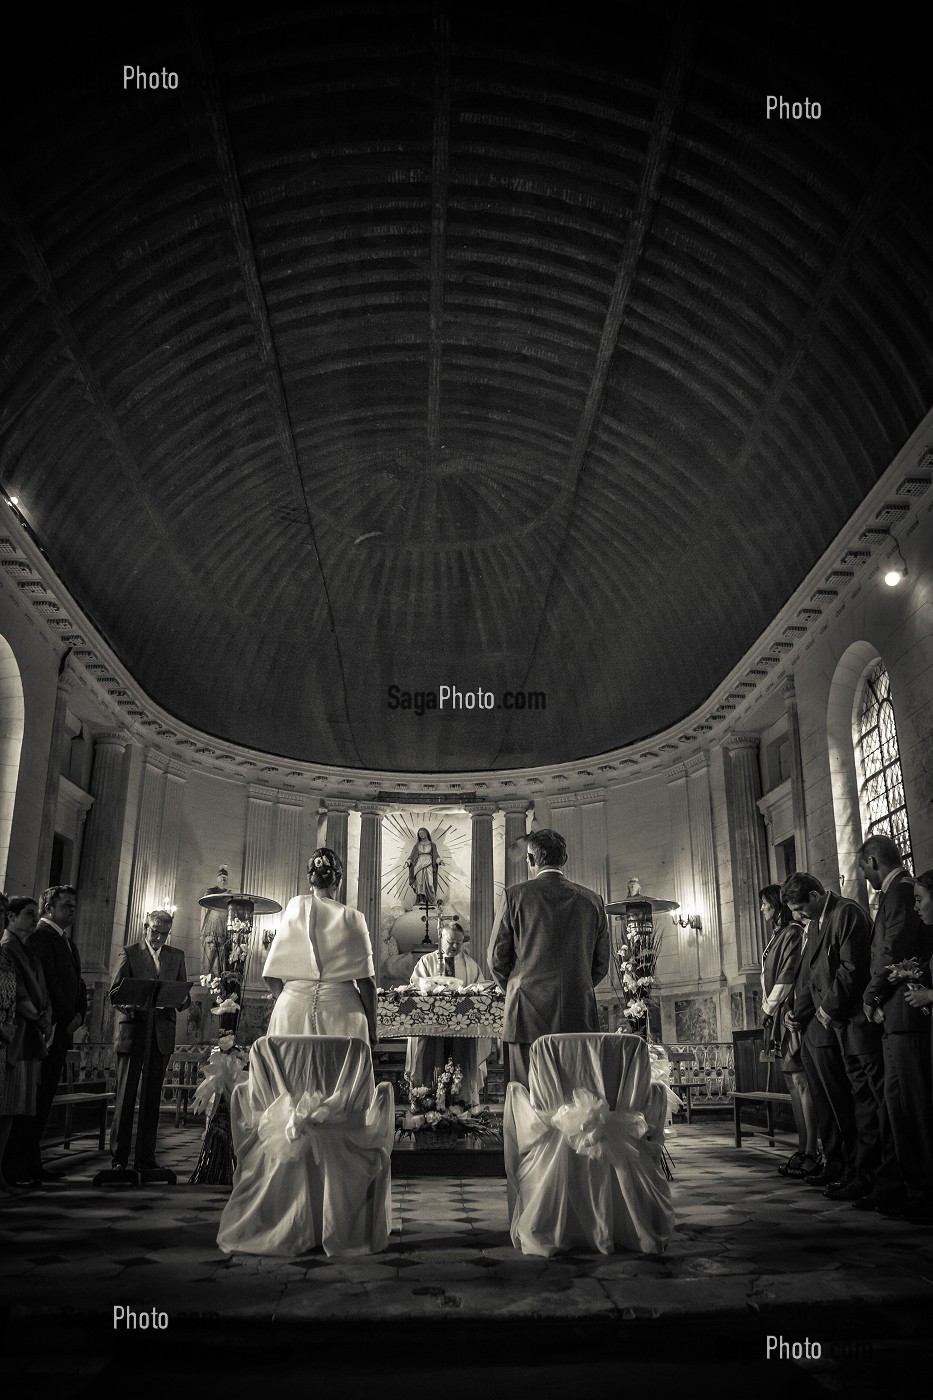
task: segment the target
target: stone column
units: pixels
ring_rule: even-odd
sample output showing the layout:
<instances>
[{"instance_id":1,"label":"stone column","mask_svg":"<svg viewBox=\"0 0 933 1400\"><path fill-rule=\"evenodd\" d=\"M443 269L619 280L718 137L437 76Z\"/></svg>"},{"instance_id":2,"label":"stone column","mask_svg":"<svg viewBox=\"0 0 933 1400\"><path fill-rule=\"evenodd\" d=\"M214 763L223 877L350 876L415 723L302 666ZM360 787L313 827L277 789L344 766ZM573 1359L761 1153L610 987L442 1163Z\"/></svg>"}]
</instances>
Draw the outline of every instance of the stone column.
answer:
<instances>
[{"instance_id":1,"label":"stone column","mask_svg":"<svg viewBox=\"0 0 933 1400\"><path fill-rule=\"evenodd\" d=\"M605 795L603 789L594 789L578 795L579 824L581 843L582 883L600 895L604 900L608 900L608 859L605 810Z\"/></svg>"},{"instance_id":2,"label":"stone column","mask_svg":"<svg viewBox=\"0 0 933 1400\"><path fill-rule=\"evenodd\" d=\"M242 892L258 896L268 896L273 876L272 842L274 817L274 791L259 785L248 785L245 840L243 858ZM244 979L245 988L259 987L264 959L261 954L263 930L274 925L274 916L259 916L254 919L253 931Z\"/></svg>"},{"instance_id":3,"label":"stone column","mask_svg":"<svg viewBox=\"0 0 933 1400\"><path fill-rule=\"evenodd\" d=\"M798 711L794 675L787 675L781 686L787 720L790 755L790 778L795 840L796 869L803 871L809 870L808 837Z\"/></svg>"},{"instance_id":4,"label":"stone column","mask_svg":"<svg viewBox=\"0 0 933 1400\"><path fill-rule=\"evenodd\" d=\"M302 855L301 842L304 811L301 798L287 791L281 791L276 794L274 849L274 872L272 885L268 892L270 896L285 906L296 893L307 891L307 880ZM276 927L281 916L273 915L268 917L268 926Z\"/></svg>"},{"instance_id":5,"label":"stone column","mask_svg":"<svg viewBox=\"0 0 933 1400\"><path fill-rule=\"evenodd\" d=\"M583 848L581 811L576 807L576 797L569 795L555 800L551 804L550 827L563 837L567 847L568 859L563 872L569 880L582 884L587 884Z\"/></svg>"},{"instance_id":6,"label":"stone column","mask_svg":"<svg viewBox=\"0 0 933 1400\"><path fill-rule=\"evenodd\" d=\"M174 908L182 808L185 783L188 771L186 766L174 760L168 760L165 779L165 789L157 882L154 899L164 907ZM194 930L196 946L198 930L197 926ZM174 942L177 947L180 941L176 936Z\"/></svg>"},{"instance_id":7,"label":"stone column","mask_svg":"<svg viewBox=\"0 0 933 1400\"><path fill-rule=\"evenodd\" d=\"M487 950L494 917L494 879L492 821L495 806L491 804L477 804L468 808L471 818L470 928L472 956L483 968L486 964L485 953L481 956L479 950Z\"/></svg>"},{"instance_id":8,"label":"stone column","mask_svg":"<svg viewBox=\"0 0 933 1400\"><path fill-rule=\"evenodd\" d=\"M680 905L679 915L684 916L696 912L697 899L694 893L693 863L686 767L681 764L671 770L668 780L670 832L672 840L674 897ZM674 926L677 951L677 978L686 980L697 974L696 941L697 935L693 929Z\"/></svg>"},{"instance_id":9,"label":"stone column","mask_svg":"<svg viewBox=\"0 0 933 1400\"><path fill-rule=\"evenodd\" d=\"M527 880L528 876L524 845L513 851L515 844L526 832L526 821L528 805L528 799L517 799L499 802L499 806L505 815L505 885L510 886Z\"/></svg>"},{"instance_id":10,"label":"stone column","mask_svg":"<svg viewBox=\"0 0 933 1400\"><path fill-rule=\"evenodd\" d=\"M757 890L768 882L768 867L764 845L765 831L757 803L761 795L760 774L758 757L759 739L758 734L732 734L725 739L727 814L730 839L738 966L739 973L758 970L762 948L762 931Z\"/></svg>"},{"instance_id":11,"label":"stone column","mask_svg":"<svg viewBox=\"0 0 933 1400\"><path fill-rule=\"evenodd\" d=\"M88 818L81 860L75 936L82 960L82 970L89 977L102 977L108 970L115 910L114 906L120 862L122 832L127 799L127 788L124 757L128 737L123 731L107 731L94 736L93 763L90 785L94 803Z\"/></svg>"},{"instance_id":12,"label":"stone column","mask_svg":"<svg viewBox=\"0 0 933 1400\"><path fill-rule=\"evenodd\" d=\"M36 886L41 891L48 885L60 779L62 774L69 741L66 720L68 704L74 682L74 675L67 661L58 679L50 740L48 765L43 796L42 815L36 866Z\"/></svg>"},{"instance_id":13,"label":"stone column","mask_svg":"<svg viewBox=\"0 0 933 1400\"><path fill-rule=\"evenodd\" d=\"M375 804L361 804L361 824L357 907L365 918L373 948L377 982L379 977L378 961L381 947L380 932L381 910L382 840L383 809Z\"/></svg>"},{"instance_id":14,"label":"stone column","mask_svg":"<svg viewBox=\"0 0 933 1400\"><path fill-rule=\"evenodd\" d=\"M687 792L693 878L693 891L697 906L692 912L700 913L702 921L702 931L692 950L695 960L699 950L699 975L701 979L719 978L722 967L721 939L722 935L713 833L709 762L709 756L704 752L687 761L685 765L687 776Z\"/></svg>"},{"instance_id":15,"label":"stone column","mask_svg":"<svg viewBox=\"0 0 933 1400\"><path fill-rule=\"evenodd\" d=\"M165 773L168 761L162 754L149 749L144 759L133 862L133 869L125 943L141 942L146 914L155 907L156 894L155 885L157 876L165 791Z\"/></svg>"},{"instance_id":16,"label":"stone column","mask_svg":"<svg viewBox=\"0 0 933 1400\"><path fill-rule=\"evenodd\" d=\"M345 800L326 798L325 803L327 810L326 845L338 855L346 870L348 851L348 820L351 804ZM345 899L345 889L341 897Z\"/></svg>"}]
</instances>

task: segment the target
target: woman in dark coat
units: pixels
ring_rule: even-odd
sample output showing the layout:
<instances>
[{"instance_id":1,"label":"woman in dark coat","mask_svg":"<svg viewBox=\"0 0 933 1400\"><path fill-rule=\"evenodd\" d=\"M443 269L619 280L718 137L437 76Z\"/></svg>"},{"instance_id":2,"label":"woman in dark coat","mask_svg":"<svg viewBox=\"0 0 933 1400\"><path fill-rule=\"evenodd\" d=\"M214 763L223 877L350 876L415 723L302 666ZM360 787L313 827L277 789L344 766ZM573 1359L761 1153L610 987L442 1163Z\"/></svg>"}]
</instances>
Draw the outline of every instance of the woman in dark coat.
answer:
<instances>
[{"instance_id":1,"label":"woman in dark coat","mask_svg":"<svg viewBox=\"0 0 933 1400\"><path fill-rule=\"evenodd\" d=\"M820 1168L816 1114L794 1033L784 1024L784 1011L791 995L801 959L803 932L782 900L779 886L769 885L760 890L760 908L766 922L772 928L762 955L762 1013L769 1036L768 1048L779 1062L788 1084L798 1136L798 1150L778 1170L781 1175L803 1178L817 1174Z\"/></svg>"},{"instance_id":2,"label":"woman in dark coat","mask_svg":"<svg viewBox=\"0 0 933 1400\"><path fill-rule=\"evenodd\" d=\"M28 940L37 923L37 902L30 897L16 897L7 901L6 928L0 948L12 965L15 981L15 1010L12 1039L4 1047L7 1061L5 1082L0 1107L0 1163L8 1140L14 1116L30 1116L36 1113L36 1098L41 1062L48 1054L46 1038L51 1029L51 1015L48 992L41 967L28 952ZM12 1188L0 1172L0 1190L9 1193Z\"/></svg>"}]
</instances>

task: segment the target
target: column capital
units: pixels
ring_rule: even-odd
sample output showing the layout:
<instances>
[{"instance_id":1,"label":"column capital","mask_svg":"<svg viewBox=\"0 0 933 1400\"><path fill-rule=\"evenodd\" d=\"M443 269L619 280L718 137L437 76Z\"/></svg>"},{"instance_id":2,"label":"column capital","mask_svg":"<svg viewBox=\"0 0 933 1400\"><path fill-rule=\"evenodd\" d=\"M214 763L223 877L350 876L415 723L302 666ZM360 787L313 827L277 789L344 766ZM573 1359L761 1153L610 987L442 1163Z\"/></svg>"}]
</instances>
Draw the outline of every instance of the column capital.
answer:
<instances>
[{"instance_id":1,"label":"column capital","mask_svg":"<svg viewBox=\"0 0 933 1400\"><path fill-rule=\"evenodd\" d=\"M91 735L94 746L108 746L119 747L122 751L130 741L130 736L126 731L118 729L109 729Z\"/></svg>"},{"instance_id":2,"label":"column capital","mask_svg":"<svg viewBox=\"0 0 933 1400\"><path fill-rule=\"evenodd\" d=\"M666 778L668 786L671 786L677 782L685 781L687 776L687 766L685 762L679 762L668 769Z\"/></svg>"},{"instance_id":3,"label":"column capital","mask_svg":"<svg viewBox=\"0 0 933 1400\"><path fill-rule=\"evenodd\" d=\"M384 804L372 802L360 802L353 805L358 810L361 816L377 817L382 818L388 809Z\"/></svg>"},{"instance_id":4,"label":"column capital","mask_svg":"<svg viewBox=\"0 0 933 1400\"><path fill-rule=\"evenodd\" d=\"M493 817L497 809L498 804L494 802L479 802L465 804L465 809L471 817L471 821L475 821L478 818Z\"/></svg>"},{"instance_id":5,"label":"column capital","mask_svg":"<svg viewBox=\"0 0 933 1400\"><path fill-rule=\"evenodd\" d=\"M757 733L737 732L728 733L723 740L723 747L730 752L740 752L744 751L757 753L760 746L760 737Z\"/></svg>"},{"instance_id":6,"label":"column capital","mask_svg":"<svg viewBox=\"0 0 933 1400\"><path fill-rule=\"evenodd\" d=\"M328 795L323 795L320 800L320 809L327 813L334 812L349 812L356 809L357 805L352 799L326 796Z\"/></svg>"},{"instance_id":7,"label":"column capital","mask_svg":"<svg viewBox=\"0 0 933 1400\"><path fill-rule=\"evenodd\" d=\"M518 798L508 798L506 799L500 799L497 804L498 809L507 814L511 814L520 813L525 814L531 807L530 800L526 798L522 799Z\"/></svg>"},{"instance_id":8,"label":"column capital","mask_svg":"<svg viewBox=\"0 0 933 1400\"><path fill-rule=\"evenodd\" d=\"M268 787L256 784L247 784L248 799L251 801L265 801L271 804L275 801L275 792Z\"/></svg>"},{"instance_id":9,"label":"column capital","mask_svg":"<svg viewBox=\"0 0 933 1400\"><path fill-rule=\"evenodd\" d=\"M688 777L704 771L708 771L710 764L710 756L708 751L704 749L695 755L685 761L684 766Z\"/></svg>"},{"instance_id":10,"label":"column capital","mask_svg":"<svg viewBox=\"0 0 933 1400\"><path fill-rule=\"evenodd\" d=\"M302 794L289 790L269 789L277 803L281 805L299 807L303 807L303 799Z\"/></svg>"},{"instance_id":11,"label":"column capital","mask_svg":"<svg viewBox=\"0 0 933 1400\"><path fill-rule=\"evenodd\" d=\"M187 777L189 772L188 766L175 759L169 759L167 765L166 772L169 777L184 781Z\"/></svg>"},{"instance_id":12,"label":"column capital","mask_svg":"<svg viewBox=\"0 0 933 1400\"><path fill-rule=\"evenodd\" d=\"M167 757L158 749L151 747L147 747L145 751L144 760L146 765L158 771L162 772L166 771L169 761Z\"/></svg>"},{"instance_id":13,"label":"column capital","mask_svg":"<svg viewBox=\"0 0 933 1400\"><path fill-rule=\"evenodd\" d=\"M788 701L796 701L796 683L794 673L788 673L783 679L780 687L782 696Z\"/></svg>"}]
</instances>

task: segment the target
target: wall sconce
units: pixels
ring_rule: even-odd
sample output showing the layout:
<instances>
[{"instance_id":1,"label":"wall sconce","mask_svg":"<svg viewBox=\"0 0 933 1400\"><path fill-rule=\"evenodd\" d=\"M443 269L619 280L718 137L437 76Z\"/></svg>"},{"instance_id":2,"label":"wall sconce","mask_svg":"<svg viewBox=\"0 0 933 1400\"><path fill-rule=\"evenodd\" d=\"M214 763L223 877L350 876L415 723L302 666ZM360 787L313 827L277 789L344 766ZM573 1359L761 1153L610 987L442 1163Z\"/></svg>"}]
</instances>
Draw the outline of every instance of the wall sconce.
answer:
<instances>
[{"instance_id":1,"label":"wall sconce","mask_svg":"<svg viewBox=\"0 0 933 1400\"><path fill-rule=\"evenodd\" d=\"M883 576L885 584L890 587L896 587L905 580L908 574L908 570L906 562L895 537L889 528L887 534L894 543L898 555L899 563L892 563L887 567Z\"/></svg>"},{"instance_id":2,"label":"wall sconce","mask_svg":"<svg viewBox=\"0 0 933 1400\"><path fill-rule=\"evenodd\" d=\"M697 933L702 932L702 920L700 915L695 913L684 915L674 913L671 918L675 924L682 928L691 928Z\"/></svg>"}]
</instances>

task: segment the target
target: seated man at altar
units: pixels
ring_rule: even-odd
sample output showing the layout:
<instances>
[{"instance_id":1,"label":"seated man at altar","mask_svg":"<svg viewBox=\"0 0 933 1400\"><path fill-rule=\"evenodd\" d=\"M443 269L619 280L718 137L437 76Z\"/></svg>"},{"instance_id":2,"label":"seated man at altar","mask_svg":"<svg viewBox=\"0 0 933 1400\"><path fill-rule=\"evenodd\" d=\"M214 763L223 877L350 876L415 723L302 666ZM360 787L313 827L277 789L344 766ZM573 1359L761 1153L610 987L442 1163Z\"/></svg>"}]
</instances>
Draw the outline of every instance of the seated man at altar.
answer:
<instances>
[{"instance_id":1,"label":"seated man at altar","mask_svg":"<svg viewBox=\"0 0 933 1400\"><path fill-rule=\"evenodd\" d=\"M491 1040L460 1036L438 1037L409 1037L407 1050L405 1076L410 1085L431 1087L436 1073L442 1072L449 1059L462 1073L462 1083L459 1095L468 1106L478 1105L485 1074L485 1060L492 1048ZM481 969L472 957L462 951L465 935L462 925L456 922L440 927L440 951L428 953L418 961L412 973L412 981L433 977L458 977L466 986L484 980Z\"/></svg>"}]
</instances>

